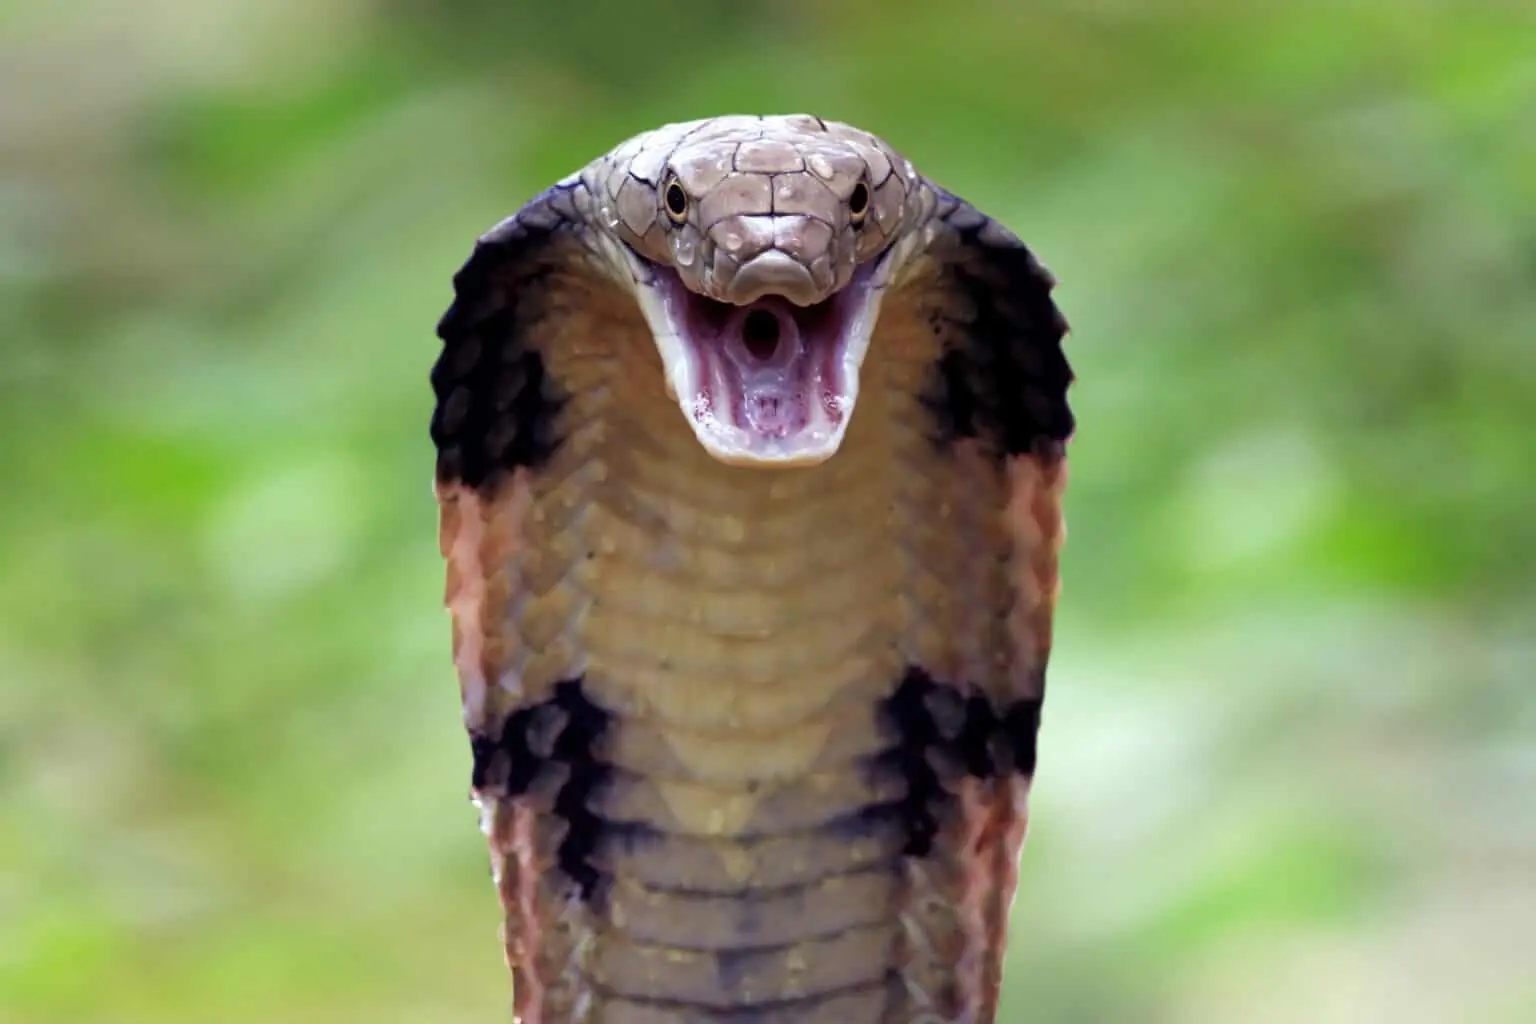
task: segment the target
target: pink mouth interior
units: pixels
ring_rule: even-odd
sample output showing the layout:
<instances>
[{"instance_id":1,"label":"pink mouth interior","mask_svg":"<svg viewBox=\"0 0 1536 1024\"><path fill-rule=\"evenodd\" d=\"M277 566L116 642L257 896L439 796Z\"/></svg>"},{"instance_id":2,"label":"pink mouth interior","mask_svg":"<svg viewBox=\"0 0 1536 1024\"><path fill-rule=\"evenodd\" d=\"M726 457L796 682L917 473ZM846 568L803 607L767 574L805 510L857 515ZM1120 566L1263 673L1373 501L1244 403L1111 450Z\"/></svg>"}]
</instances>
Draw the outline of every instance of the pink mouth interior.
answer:
<instances>
[{"instance_id":1,"label":"pink mouth interior","mask_svg":"<svg viewBox=\"0 0 1536 1024\"><path fill-rule=\"evenodd\" d=\"M821 437L841 427L851 405L845 366L848 329L865 294L866 283L862 276L829 299L801 308L778 296L766 296L742 307L723 303L692 292L675 279L670 282L667 304L674 326L695 365L696 394L679 397L685 407L706 429L723 427L750 447Z\"/></svg>"},{"instance_id":2,"label":"pink mouth interior","mask_svg":"<svg viewBox=\"0 0 1536 1024\"><path fill-rule=\"evenodd\" d=\"M736 427L766 438L785 438L809 428L815 403L820 403L834 423L842 418L836 385L839 368L839 333L829 319L828 304L801 310L779 297L766 297L743 307L722 306L707 299L697 299L691 340L700 363L700 403Z\"/></svg>"}]
</instances>

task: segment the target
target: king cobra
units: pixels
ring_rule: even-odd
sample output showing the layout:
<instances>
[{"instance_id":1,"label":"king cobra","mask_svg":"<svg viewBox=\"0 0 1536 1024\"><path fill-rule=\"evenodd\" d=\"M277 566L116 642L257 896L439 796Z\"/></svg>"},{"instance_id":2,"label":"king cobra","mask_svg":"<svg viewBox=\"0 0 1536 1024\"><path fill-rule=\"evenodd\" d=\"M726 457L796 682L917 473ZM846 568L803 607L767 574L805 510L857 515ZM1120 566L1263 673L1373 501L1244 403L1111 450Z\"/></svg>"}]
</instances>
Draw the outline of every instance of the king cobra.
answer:
<instances>
[{"instance_id":1,"label":"king cobra","mask_svg":"<svg viewBox=\"0 0 1536 1024\"><path fill-rule=\"evenodd\" d=\"M724 117L669 125L636 136L549 188L480 238L456 276L432 379L440 540L472 776L502 909L514 1018L529 1024L690 1022L991 1022L995 1017L1030 788L1058 584L1071 371L1061 348L1068 325L1050 296L1055 280L1014 233L925 177L884 140L849 125L801 115Z\"/></svg>"}]
</instances>

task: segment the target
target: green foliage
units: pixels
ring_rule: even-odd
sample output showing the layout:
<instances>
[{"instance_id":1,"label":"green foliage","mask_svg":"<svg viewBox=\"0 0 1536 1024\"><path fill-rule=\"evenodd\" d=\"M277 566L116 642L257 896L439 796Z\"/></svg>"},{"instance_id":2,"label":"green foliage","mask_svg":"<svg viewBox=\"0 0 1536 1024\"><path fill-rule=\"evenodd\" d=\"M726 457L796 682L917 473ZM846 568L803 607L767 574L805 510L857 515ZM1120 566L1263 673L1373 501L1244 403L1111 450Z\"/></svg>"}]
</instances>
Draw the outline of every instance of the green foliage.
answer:
<instances>
[{"instance_id":1,"label":"green foliage","mask_svg":"<svg viewBox=\"0 0 1536 1024\"><path fill-rule=\"evenodd\" d=\"M6 109L0 201L0 465L0 1021L489 1021L504 1013L506 989L485 855L465 793L468 764L448 650L426 428L434 323L473 238L545 184L641 128L712 113L813 111L885 134L927 172L1015 227L1059 276L1078 378L1065 595L1008 978L1009 1021L1517 1021L1536 1001L1525 963L1536 940L1533 677L1536 670L1536 16L1511 3L1226 4L776 3L407 4L392 0L140 4L117 16L21 0L0 47Z\"/></svg>"}]
</instances>

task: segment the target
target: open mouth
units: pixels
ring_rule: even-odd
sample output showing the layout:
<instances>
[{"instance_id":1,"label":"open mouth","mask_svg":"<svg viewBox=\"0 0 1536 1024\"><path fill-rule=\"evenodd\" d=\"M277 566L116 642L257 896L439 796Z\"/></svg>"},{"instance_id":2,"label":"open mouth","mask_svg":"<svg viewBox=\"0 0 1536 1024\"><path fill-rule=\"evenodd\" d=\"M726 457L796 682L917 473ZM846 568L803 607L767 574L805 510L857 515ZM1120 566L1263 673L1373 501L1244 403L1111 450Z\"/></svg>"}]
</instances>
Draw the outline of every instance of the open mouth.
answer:
<instances>
[{"instance_id":1,"label":"open mouth","mask_svg":"<svg viewBox=\"0 0 1536 1024\"><path fill-rule=\"evenodd\" d=\"M743 306L724 303L690 291L672 268L652 264L652 288L642 290L642 304L663 360L669 393L676 399L700 442L713 457L730 464L792 466L818 464L837 452L857 399L859 374L883 291L877 281L879 263L861 267L846 287L821 302L801 307L778 295L765 295Z\"/></svg>"}]
</instances>

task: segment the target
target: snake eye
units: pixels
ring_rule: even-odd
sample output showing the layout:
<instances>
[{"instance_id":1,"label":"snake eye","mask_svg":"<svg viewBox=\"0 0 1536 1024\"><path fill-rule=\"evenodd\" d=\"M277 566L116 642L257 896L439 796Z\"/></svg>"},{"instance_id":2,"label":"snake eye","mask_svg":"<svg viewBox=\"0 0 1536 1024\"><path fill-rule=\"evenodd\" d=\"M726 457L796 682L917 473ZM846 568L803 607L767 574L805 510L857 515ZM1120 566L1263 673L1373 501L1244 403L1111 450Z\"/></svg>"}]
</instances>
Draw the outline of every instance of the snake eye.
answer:
<instances>
[{"instance_id":1,"label":"snake eye","mask_svg":"<svg viewBox=\"0 0 1536 1024\"><path fill-rule=\"evenodd\" d=\"M677 180L673 178L665 185L663 193L663 200L666 211L670 219L679 224L685 222L688 209L688 197L685 191Z\"/></svg>"},{"instance_id":2,"label":"snake eye","mask_svg":"<svg viewBox=\"0 0 1536 1024\"><path fill-rule=\"evenodd\" d=\"M855 226L862 225L867 215L870 202L870 193L867 185L861 181L855 185L848 199L848 209L851 221Z\"/></svg>"}]
</instances>

